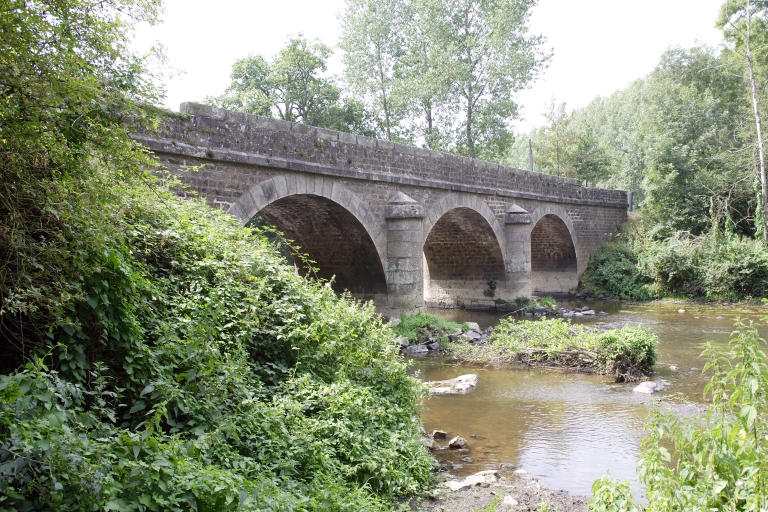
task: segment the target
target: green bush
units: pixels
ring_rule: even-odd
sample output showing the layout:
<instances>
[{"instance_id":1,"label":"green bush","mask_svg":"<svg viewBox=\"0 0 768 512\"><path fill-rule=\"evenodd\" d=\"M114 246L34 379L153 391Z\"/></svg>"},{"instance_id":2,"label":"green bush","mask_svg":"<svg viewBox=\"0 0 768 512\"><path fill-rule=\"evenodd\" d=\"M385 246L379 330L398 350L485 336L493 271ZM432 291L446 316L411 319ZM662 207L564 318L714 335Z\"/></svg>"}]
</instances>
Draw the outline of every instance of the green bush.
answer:
<instances>
[{"instance_id":1,"label":"green bush","mask_svg":"<svg viewBox=\"0 0 768 512\"><path fill-rule=\"evenodd\" d=\"M403 317L400 324L392 328L398 336L407 338L411 343L422 342L428 340L438 340L447 341L447 336L457 329L464 331L469 330L469 327L464 323L451 322L438 317L420 312L414 315Z\"/></svg>"},{"instance_id":2,"label":"green bush","mask_svg":"<svg viewBox=\"0 0 768 512\"><path fill-rule=\"evenodd\" d=\"M327 286L302 279L283 263L270 244L231 218L195 200L179 200L160 190L137 185L113 184L114 199L122 206L123 218L102 218L86 202L79 203L92 225L118 223L122 229L110 229L115 238L85 249L73 262L81 274L81 293L63 299L62 313L43 340L30 340L37 364L0 379L0 462L20 469L0 476L0 506L6 509L49 508L64 510L143 504L152 509L208 507L212 509L317 508L385 509L389 497L419 490L428 483L432 460L419 443L415 407L421 390L407 375L390 341L394 333L380 324L371 305L362 307L348 298L338 299Z\"/></svg>"},{"instance_id":3,"label":"green bush","mask_svg":"<svg viewBox=\"0 0 768 512\"><path fill-rule=\"evenodd\" d=\"M707 361L704 371L713 374L704 392L712 401L704 417L685 418L658 405L653 408L647 427L649 434L643 442L638 468L639 479L645 484L649 511L721 510L755 511L768 509L768 385L768 359L765 353L766 343L758 334L758 324L745 324L737 320L730 347L726 351L708 343L702 355ZM626 484L603 479L594 484L598 488L590 504L592 510L624 510L612 508L612 489L627 488Z\"/></svg>"},{"instance_id":4,"label":"green bush","mask_svg":"<svg viewBox=\"0 0 768 512\"><path fill-rule=\"evenodd\" d=\"M647 300L654 297L653 278L638 265L638 256L629 244L621 241L608 242L600 247L595 255L590 261L588 267L581 277L581 287L590 289L593 293L605 291L609 296L627 299Z\"/></svg>"},{"instance_id":5,"label":"green bush","mask_svg":"<svg viewBox=\"0 0 768 512\"><path fill-rule=\"evenodd\" d=\"M628 482L613 479L608 476L604 476L594 482L592 488L592 495L588 503L588 509L592 512L640 512L642 509L635 502Z\"/></svg>"},{"instance_id":6,"label":"green bush","mask_svg":"<svg viewBox=\"0 0 768 512\"><path fill-rule=\"evenodd\" d=\"M740 300L768 295L768 247L761 241L740 235L715 231L695 237L680 232L661 240L655 240L649 233L625 230L619 240L604 244L597 252L590 262L580 281L581 288L596 293L604 291L610 295L626 299L646 300L667 295L718 300Z\"/></svg>"}]
</instances>

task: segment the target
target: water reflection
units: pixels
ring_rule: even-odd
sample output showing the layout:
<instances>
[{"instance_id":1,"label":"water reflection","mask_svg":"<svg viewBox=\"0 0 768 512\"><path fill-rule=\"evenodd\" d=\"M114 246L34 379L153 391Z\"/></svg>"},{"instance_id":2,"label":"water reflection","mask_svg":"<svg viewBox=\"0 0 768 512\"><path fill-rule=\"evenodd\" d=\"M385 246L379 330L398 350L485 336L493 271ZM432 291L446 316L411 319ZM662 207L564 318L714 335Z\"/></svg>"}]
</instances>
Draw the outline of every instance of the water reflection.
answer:
<instances>
[{"instance_id":1,"label":"water reflection","mask_svg":"<svg viewBox=\"0 0 768 512\"><path fill-rule=\"evenodd\" d=\"M424 402L422 417L426 430L443 429L451 436L460 435L469 441L469 450L465 452L441 451L436 454L445 463L462 465L451 470L453 474L464 475L489 468L523 468L547 486L579 494L589 494L592 482L609 470L612 476L624 479L634 478L644 423L654 397L632 393L632 384L617 384L601 376L522 368L503 369L469 368L450 365L438 358L415 360L413 370L424 380L441 380L472 372L480 375L480 386L469 395L432 397ZM727 344L735 316L755 320L767 311L759 307L713 307L658 303L634 304L611 302L591 302L591 308L612 314L605 318L576 320L584 324L606 323L610 326L628 324L642 324L658 334L660 358L655 378L663 378L671 384L661 397L686 399L701 402L706 379L700 372L705 363L699 357L702 343L709 341L722 345ZM475 321L482 327L495 324L502 315L462 311L427 311L455 321ZM569 302L564 307L582 306L580 302ZM460 460L468 456L472 462Z\"/></svg>"}]
</instances>

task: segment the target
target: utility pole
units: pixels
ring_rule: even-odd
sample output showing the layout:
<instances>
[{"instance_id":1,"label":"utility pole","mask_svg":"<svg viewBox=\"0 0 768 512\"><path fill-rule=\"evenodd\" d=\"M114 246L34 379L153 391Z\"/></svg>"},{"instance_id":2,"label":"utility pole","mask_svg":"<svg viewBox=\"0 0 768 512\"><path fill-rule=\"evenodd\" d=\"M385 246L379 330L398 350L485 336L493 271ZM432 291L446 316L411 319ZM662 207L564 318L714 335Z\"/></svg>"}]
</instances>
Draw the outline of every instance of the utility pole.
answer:
<instances>
[{"instance_id":1,"label":"utility pole","mask_svg":"<svg viewBox=\"0 0 768 512\"><path fill-rule=\"evenodd\" d=\"M530 172L534 172L534 164L533 157L532 142L530 138L529 140L529 170Z\"/></svg>"}]
</instances>

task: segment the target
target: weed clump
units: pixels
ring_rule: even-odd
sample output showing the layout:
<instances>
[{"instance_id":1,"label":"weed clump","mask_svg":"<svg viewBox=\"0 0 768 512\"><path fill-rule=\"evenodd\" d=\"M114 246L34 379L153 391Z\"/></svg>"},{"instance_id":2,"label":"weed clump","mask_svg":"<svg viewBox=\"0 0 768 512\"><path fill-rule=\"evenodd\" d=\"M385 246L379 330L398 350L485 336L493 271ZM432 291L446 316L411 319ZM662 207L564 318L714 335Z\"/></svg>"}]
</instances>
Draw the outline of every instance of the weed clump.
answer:
<instances>
[{"instance_id":1,"label":"weed clump","mask_svg":"<svg viewBox=\"0 0 768 512\"><path fill-rule=\"evenodd\" d=\"M463 362L497 364L519 363L538 366L551 366L612 376L618 381L629 382L640 380L652 373L657 357L657 337L641 326L628 326L603 332L596 329L571 323L563 319L556 318L551 320L529 321L502 320L490 336L490 345L474 345L466 343L450 344L445 350L455 359Z\"/></svg>"},{"instance_id":2,"label":"weed clump","mask_svg":"<svg viewBox=\"0 0 768 512\"><path fill-rule=\"evenodd\" d=\"M392 328L399 336L407 338L412 343L422 342L432 340L447 341L447 336L457 330L466 331L470 328L464 323L451 322L432 315L421 313L414 315L403 317L400 324Z\"/></svg>"}]
</instances>

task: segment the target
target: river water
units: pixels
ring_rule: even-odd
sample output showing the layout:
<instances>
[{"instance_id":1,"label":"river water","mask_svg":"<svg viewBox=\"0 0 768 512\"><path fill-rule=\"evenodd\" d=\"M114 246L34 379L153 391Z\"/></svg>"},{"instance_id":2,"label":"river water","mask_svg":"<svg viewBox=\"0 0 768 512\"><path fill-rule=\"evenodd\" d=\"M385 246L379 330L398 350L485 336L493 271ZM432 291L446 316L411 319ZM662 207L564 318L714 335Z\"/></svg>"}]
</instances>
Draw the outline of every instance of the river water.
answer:
<instances>
[{"instance_id":1,"label":"river water","mask_svg":"<svg viewBox=\"0 0 768 512\"><path fill-rule=\"evenodd\" d=\"M659 358L652 380L664 379L670 384L664 391L653 396L632 393L633 384L619 384L606 377L523 367L495 369L451 365L440 357L414 358L412 371L425 381L449 379L465 373L477 373L481 379L477 389L466 395L435 396L424 401L422 415L425 430L443 429L451 436L459 435L467 439L469 450L460 453L453 450L435 452L452 474L462 476L491 468L509 471L520 467L548 487L582 495L590 495L592 482L609 471L612 477L634 479L646 418L653 402L660 398L672 402L689 401L699 405L686 410L704 409L703 390L708 378L702 374L701 345L709 340L724 347L728 343L735 317L757 321L768 309L757 306L708 306L691 304L604 302L584 303L573 301L560 303L566 308L586 305L611 315L590 320L575 320L586 325L602 322L618 327L625 324L645 325L659 336ZM455 321L475 321L483 328L497 323L501 315L455 310L427 310L431 314ZM768 331L761 328L764 338Z\"/></svg>"}]
</instances>

